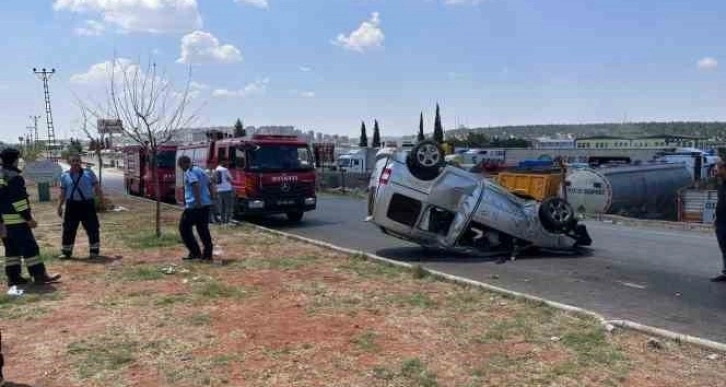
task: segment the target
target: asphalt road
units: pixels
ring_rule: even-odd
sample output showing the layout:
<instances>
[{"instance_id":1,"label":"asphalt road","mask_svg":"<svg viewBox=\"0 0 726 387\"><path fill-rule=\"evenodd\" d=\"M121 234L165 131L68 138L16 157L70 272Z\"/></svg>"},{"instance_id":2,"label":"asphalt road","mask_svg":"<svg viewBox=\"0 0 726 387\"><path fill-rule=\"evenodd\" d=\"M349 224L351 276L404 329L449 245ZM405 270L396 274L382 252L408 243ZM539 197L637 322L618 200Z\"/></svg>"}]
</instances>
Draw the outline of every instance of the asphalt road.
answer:
<instances>
[{"instance_id":1,"label":"asphalt road","mask_svg":"<svg viewBox=\"0 0 726 387\"><path fill-rule=\"evenodd\" d=\"M302 223L295 225L288 224L283 217L273 217L260 221L262 225L399 260L420 263L425 267L595 311L609 318L630 320L649 325L726 343L726 284L712 283L708 279L717 274L721 268L718 246L713 235L686 231L670 231L593 222L586 223L594 242L590 253L577 257L537 256L521 257L515 261L497 264L494 259L474 258L427 251L406 242L384 235L374 225L364 222L366 203L361 200L335 196L321 196L317 211L306 213ZM122 189L121 176L109 172L103 180L107 188Z\"/></svg>"}]
</instances>

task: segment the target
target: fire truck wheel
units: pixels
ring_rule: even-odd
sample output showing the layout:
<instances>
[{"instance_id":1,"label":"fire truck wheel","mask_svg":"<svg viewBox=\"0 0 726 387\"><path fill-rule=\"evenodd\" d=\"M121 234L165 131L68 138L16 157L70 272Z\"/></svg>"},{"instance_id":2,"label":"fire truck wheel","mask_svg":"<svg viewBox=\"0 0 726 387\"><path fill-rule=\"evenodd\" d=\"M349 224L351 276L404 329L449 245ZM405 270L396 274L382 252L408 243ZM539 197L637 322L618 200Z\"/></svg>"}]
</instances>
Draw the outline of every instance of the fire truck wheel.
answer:
<instances>
[{"instance_id":1,"label":"fire truck wheel","mask_svg":"<svg viewBox=\"0 0 726 387\"><path fill-rule=\"evenodd\" d=\"M286 215L289 221L294 222L298 222L302 220L304 212L288 212Z\"/></svg>"}]
</instances>

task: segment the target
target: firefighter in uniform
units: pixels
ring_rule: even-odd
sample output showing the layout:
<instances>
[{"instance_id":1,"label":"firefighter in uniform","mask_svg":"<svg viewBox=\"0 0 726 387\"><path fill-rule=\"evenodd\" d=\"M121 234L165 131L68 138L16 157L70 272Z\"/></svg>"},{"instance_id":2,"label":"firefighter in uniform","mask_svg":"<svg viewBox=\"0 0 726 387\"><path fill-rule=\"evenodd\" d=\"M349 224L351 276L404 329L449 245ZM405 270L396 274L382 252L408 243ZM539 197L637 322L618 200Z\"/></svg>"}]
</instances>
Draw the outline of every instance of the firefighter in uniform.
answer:
<instances>
[{"instance_id":1,"label":"firefighter in uniform","mask_svg":"<svg viewBox=\"0 0 726 387\"><path fill-rule=\"evenodd\" d=\"M54 282L60 279L60 275L49 276L39 255L40 251L32 231L37 225L36 221L33 219L24 180L17 166L20 153L17 149L5 148L0 154L3 166L0 175L0 185L2 189L2 197L0 197L0 211L7 235L3 239L5 251L5 271L9 287L25 284L30 281L22 277L21 257L24 261L28 271L36 284L45 284Z\"/></svg>"},{"instance_id":2,"label":"firefighter in uniform","mask_svg":"<svg viewBox=\"0 0 726 387\"><path fill-rule=\"evenodd\" d=\"M96 176L90 168L84 169L81 165L81 159L79 155L72 155L69 159L71 168L63 173L60 179L60 193L57 211L59 216L63 217L62 248L61 258L71 258L79 223L85 229L89 242L90 259L98 258L100 251L100 227L95 200L103 201L102 191ZM62 208L65 203L65 214Z\"/></svg>"}]
</instances>

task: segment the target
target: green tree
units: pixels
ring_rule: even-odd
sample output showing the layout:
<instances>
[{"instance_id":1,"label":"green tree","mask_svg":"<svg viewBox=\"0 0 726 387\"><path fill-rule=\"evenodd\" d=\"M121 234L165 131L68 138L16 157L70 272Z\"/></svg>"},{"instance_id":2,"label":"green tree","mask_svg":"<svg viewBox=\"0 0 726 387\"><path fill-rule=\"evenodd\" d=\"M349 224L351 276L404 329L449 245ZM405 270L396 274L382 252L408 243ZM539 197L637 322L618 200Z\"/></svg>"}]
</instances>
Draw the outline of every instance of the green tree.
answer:
<instances>
[{"instance_id":1,"label":"green tree","mask_svg":"<svg viewBox=\"0 0 726 387\"><path fill-rule=\"evenodd\" d=\"M244 128L243 124L239 118L238 118L234 126L234 137L242 137L246 136L246 132Z\"/></svg>"},{"instance_id":2,"label":"green tree","mask_svg":"<svg viewBox=\"0 0 726 387\"><path fill-rule=\"evenodd\" d=\"M69 156L75 154L80 154L83 150L82 144L81 144L80 140L72 138L71 138L69 143L65 150L64 149L61 153L61 157L64 159L68 159Z\"/></svg>"},{"instance_id":3,"label":"green tree","mask_svg":"<svg viewBox=\"0 0 726 387\"><path fill-rule=\"evenodd\" d=\"M360 138L359 145L361 147L368 147L368 141L367 136L365 123L362 121Z\"/></svg>"},{"instance_id":4,"label":"green tree","mask_svg":"<svg viewBox=\"0 0 726 387\"><path fill-rule=\"evenodd\" d=\"M440 144L444 142L444 133L443 128L441 123L440 110L438 102L436 106L436 111L433 137L436 142Z\"/></svg>"},{"instance_id":5,"label":"green tree","mask_svg":"<svg viewBox=\"0 0 726 387\"><path fill-rule=\"evenodd\" d=\"M417 140L420 142L425 140L424 129L423 113L421 112L420 116L420 120L419 129Z\"/></svg>"},{"instance_id":6,"label":"green tree","mask_svg":"<svg viewBox=\"0 0 726 387\"><path fill-rule=\"evenodd\" d=\"M378 122L375 119L374 124L374 129L372 142L371 146L374 148L378 148L381 146L380 131Z\"/></svg>"}]
</instances>

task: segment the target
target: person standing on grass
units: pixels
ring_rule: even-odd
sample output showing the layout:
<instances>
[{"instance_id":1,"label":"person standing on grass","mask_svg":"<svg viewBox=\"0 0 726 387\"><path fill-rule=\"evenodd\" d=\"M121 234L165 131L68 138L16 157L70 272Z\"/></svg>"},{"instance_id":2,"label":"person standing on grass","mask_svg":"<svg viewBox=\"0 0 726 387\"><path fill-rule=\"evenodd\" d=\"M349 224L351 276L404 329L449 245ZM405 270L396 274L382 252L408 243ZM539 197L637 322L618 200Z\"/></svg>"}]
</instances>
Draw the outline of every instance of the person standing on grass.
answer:
<instances>
[{"instance_id":1,"label":"person standing on grass","mask_svg":"<svg viewBox=\"0 0 726 387\"><path fill-rule=\"evenodd\" d=\"M62 254L60 258L64 259L71 258L79 225L83 226L89 241L89 254L91 259L99 258L100 250L100 227L96 207L96 197L103 203L103 196L101 188L96 176L90 168L84 169L81 164L81 156L72 154L69 158L70 169L62 174L60 180L60 192L57 210L58 216L63 218L62 247ZM65 204L65 214L63 209Z\"/></svg>"},{"instance_id":2,"label":"person standing on grass","mask_svg":"<svg viewBox=\"0 0 726 387\"><path fill-rule=\"evenodd\" d=\"M715 165L717 176L721 180L718 187L717 202L715 213L714 227L716 236L722 257L723 264L722 273L710 280L714 282L726 282L726 164L722 161L718 161L716 165Z\"/></svg>"},{"instance_id":3,"label":"person standing on grass","mask_svg":"<svg viewBox=\"0 0 726 387\"><path fill-rule=\"evenodd\" d=\"M215 177L217 196L217 212L220 217L221 224L229 224L234 213L235 201L235 195L232 184L232 178L228 168L228 162L225 160L221 160L215 171Z\"/></svg>"},{"instance_id":4,"label":"person standing on grass","mask_svg":"<svg viewBox=\"0 0 726 387\"><path fill-rule=\"evenodd\" d=\"M209 216L209 223L214 224L219 223L218 203L219 199L216 195L211 197L212 205L210 209ZM210 184L216 188L215 168L210 165L205 171L206 174L210 182Z\"/></svg>"},{"instance_id":5,"label":"person standing on grass","mask_svg":"<svg viewBox=\"0 0 726 387\"><path fill-rule=\"evenodd\" d=\"M181 156L178 161L179 168L183 171L185 202L185 208L179 223L179 231L183 241L189 253L183 260L193 260L197 259L212 262L213 246L211 235L209 230L210 212L213 206L212 195L213 186L204 170L191 164L191 159L187 156ZM204 248L202 252L192 231L195 226Z\"/></svg>"},{"instance_id":6,"label":"person standing on grass","mask_svg":"<svg viewBox=\"0 0 726 387\"><path fill-rule=\"evenodd\" d=\"M28 271L35 284L46 284L55 282L60 279L60 275L49 276L40 255L40 250L32 230L38 224L33 218L24 178L18 168L19 151L8 147L0 152L0 158L2 162L2 169L0 169L0 214L5 231L5 235L2 239L5 251L5 271L9 287L26 284L30 281L22 276L21 257L25 262Z\"/></svg>"}]
</instances>

